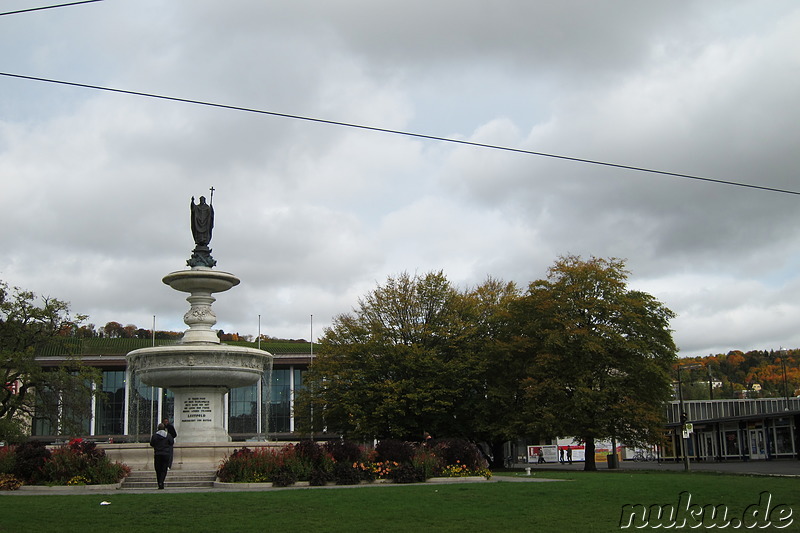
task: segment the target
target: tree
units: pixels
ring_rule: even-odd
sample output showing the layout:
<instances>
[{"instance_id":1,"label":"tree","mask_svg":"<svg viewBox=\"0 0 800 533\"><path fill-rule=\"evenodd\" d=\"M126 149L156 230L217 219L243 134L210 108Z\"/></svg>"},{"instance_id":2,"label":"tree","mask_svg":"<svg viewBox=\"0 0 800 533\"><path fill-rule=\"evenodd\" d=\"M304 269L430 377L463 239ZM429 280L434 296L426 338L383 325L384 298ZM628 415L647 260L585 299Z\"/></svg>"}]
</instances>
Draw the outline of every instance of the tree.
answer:
<instances>
[{"instance_id":1,"label":"tree","mask_svg":"<svg viewBox=\"0 0 800 533\"><path fill-rule=\"evenodd\" d=\"M123 326L119 322L111 321L106 324L102 329L101 327L103 333L106 338L123 338L125 333Z\"/></svg>"},{"instance_id":2,"label":"tree","mask_svg":"<svg viewBox=\"0 0 800 533\"><path fill-rule=\"evenodd\" d=\"M358 308L352 313L337 316L322 337L318 354L305 378L296 413L304 430L325 428L352 438L392 438L421 440L426 433L435 436L469 436L473 426L476 402L483 399L482 366L477 360L474 348L476 329L471 301L453 287L441 271L420 276L404 273L387 281L359 300Z\"/></svg>"},{"instance_id":3,"label":"tree","mask_svg":"<svg viewBox=\"0 0 800 533\"><path fill-rule=\"evenodd\" d=\"M52 341L54 336L65 331L77 332L76 324L86 317L78 316L74 321L70 316L68 303L54 298L37 298L34 293L11 287L0 281L0 385L4 385L0 390L0 441L18 441L25 435L24 427L35 416L45 419L54 428L60 428L60 434L82 434L82 422L90 416L90 401L93 393L91 383L99 381L98 372L81 364L76 358L56 368L45 369L36 360L36 352Z\"/></svg>"},{"instance_id":4,"label":"tree","mask_svg":"<svg viewBox=\"0 0 800 533\"><path fill-rule=\"evenodd\" d=\"M594 452L596 440L610 437L632 445L657 442L663 429L662 403L670 398L670 369L676 357L676 350L668 323L675 315L648 293L627 289L627 273L623 260L591 258L585 261L576 256L561 257L549 270L547 279L532 283L526 295L515 306L514 313L519 324L519 335L514 342L518 352L529 353L530 375L524 380L526 400L519 422L532 433L578 437L586 446L585 470L595 470Z\"/></svg>"},{"instance_id":5,"label":"tree","mask_svg":"<svg viewBox=\"0 0 800 533\"><path fill-rule=\"evenodd\" d=\"M521 428L516 422L516 415L522 407L524 399L523 379L528 376L528 354L517 351L511 342L517 327L510 312L511 308L521 295L515 283L489 278L480 285L465 294L473 311L471 315L475 325L475 335L470 348L476 357L476 369L480 372L482 387L473 407L471 434L475 441L485 443L491 448L492 466L502 467L504 463L503 443L519 436Z\"/></svg>"},{"instance_id":6,"label":"tree","mask_svg":"<svg viewBox=\"0 0 800 533\"><path fill-rule=\"evenodd\" d=\"M93 338L97 336L97 332L96 332L94 324L85 324L78 327L76 334L77 337L82 338Z\"/></svg>"}]
</instances>

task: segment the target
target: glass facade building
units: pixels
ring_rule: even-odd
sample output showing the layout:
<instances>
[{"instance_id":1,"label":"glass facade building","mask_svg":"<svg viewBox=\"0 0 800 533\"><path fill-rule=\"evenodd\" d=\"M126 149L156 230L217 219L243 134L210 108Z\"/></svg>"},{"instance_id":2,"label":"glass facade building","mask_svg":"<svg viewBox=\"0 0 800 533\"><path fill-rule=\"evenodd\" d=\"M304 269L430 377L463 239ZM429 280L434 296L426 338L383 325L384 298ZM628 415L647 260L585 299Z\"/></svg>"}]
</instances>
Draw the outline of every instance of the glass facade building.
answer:
<instances>
[{"instance_id":1,"label":"glass facade building","mask_svg":"<svg viewBox=\"0 0 800 533\"><path fill-rule=\"evenodd\" d=\"M124 356L104 356L102 360L95 361L88 358L83 362L100 368L102 377L91 405L91 417L81 422L84 429L83 436L95 437L102 440L108 439L144 442L148 439L162 418L174 418L174 399L171 390L148 386L138 380L136 373L127 368ZM258 440L294 440L293 432L295 425L293 413L295 397L302 386L303 376L311 360L310 353L275 355L272 369L265 372L260 381L250 386L232 389L225 398L225 427L233 441ZM36 437L58 440L72 436L64 434L56 417L50 414L54 411L43 406L32 419L31 434ZM52 405L58 398L51 398L45 390L42 397L43 402ZM58 411L58 417L69 416L63 409ZM53 366L59 362L53 357Z\"/></svg>"}]
</instances>

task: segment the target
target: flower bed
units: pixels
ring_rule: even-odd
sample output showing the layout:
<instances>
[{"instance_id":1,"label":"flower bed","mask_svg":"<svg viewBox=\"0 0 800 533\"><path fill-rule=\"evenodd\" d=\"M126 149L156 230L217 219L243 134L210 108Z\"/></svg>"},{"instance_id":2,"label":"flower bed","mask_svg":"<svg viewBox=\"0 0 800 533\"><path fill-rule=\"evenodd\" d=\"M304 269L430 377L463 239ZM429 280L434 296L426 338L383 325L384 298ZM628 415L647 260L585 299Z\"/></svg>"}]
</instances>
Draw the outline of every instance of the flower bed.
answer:
<instances>
[{"instance_id":1,"label":"flower bed","mask_svg":"<svg viewBox=\"0 0 800 533\"><path fill-rule=\"evenodd\" d=\"M382 441L373 450L348 441L331 441L322 445L306 439L296 445L290 444L280 449L261 447L237 449L223 460L217 472L219 483L271 484L275 486L290 486L300 482L306 482L311 486L319 486L331 483L342 485L352 485L379 480L397 483L412 483L423 482L434 477L469 477L480 476L487 479L492 476L486 463L475 445L462 440L443 440L427 444L420 444L389 440Z\"/></svg>"},{"instance_id":2,"label":"flower bed","mask_svg":"<svg viewBox=\"0 0 800 533\"><path fill-rule=\"evenodd\" d=\"M97 449L95 443L78 438L51 451L42 442L30 441L15 447L0 448L0 490L15 490L23 485L67 486L92 485L110 485L117 484L131 472L127 465L109 460L102 449Z\"/></svg>"}]
</instances>

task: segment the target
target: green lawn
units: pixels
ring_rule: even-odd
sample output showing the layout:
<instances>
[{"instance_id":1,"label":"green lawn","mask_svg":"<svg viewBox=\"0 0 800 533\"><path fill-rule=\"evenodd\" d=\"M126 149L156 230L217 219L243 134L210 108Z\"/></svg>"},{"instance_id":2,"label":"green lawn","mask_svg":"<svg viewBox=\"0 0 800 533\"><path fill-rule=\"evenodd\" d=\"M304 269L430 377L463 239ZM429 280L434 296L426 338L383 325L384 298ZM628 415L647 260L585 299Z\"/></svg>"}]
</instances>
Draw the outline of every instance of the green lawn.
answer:
<instances>
[{"instance_id":1,"label":"green lawn","mask_svg":"<svg viewBox=\"0 0 800 533\"><path fill-rule=\"evenodd\" d=\"M41 495L0 494L0 532L115 532L120 531L153 532L348 531L582 531L599 532L618 531L623 504L678 504L681 492L688 491L694 504L727 506L729 518L741 518L746 507L759 503L763 491L770 492L772 508L781 503L791 509L793 523L782 531L800 531L800 482L795 479L694 473L602 472L548 472L535 475L568 480L549 483L517 483L507 482L440 485L383 485L329 489L303 489L263 492L207 493L175 493L91 495ZM105 499L112 505L100 506ZM704 524L694 530L705 530Z\"/></svg>"}]
</instances>

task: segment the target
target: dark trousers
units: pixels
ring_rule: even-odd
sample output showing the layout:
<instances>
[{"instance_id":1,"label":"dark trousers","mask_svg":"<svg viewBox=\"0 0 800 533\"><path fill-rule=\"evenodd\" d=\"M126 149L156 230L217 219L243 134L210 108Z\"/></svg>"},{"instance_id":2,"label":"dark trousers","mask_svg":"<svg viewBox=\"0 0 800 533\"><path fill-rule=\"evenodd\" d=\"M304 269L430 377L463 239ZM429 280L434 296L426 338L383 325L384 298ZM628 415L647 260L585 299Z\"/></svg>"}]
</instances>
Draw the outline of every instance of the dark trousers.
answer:
<instances>
[{"instance_id":1,"label":"dark trousers","mask_svg":"<svg viewBox=\"0 0 800 533\"><path fill-rule=\"evenodd\" d=\"M157 480L159 488L163 488L169 465L170 461L170 455L154 455L154 466Z\"/></svg>"}]
</instances>

